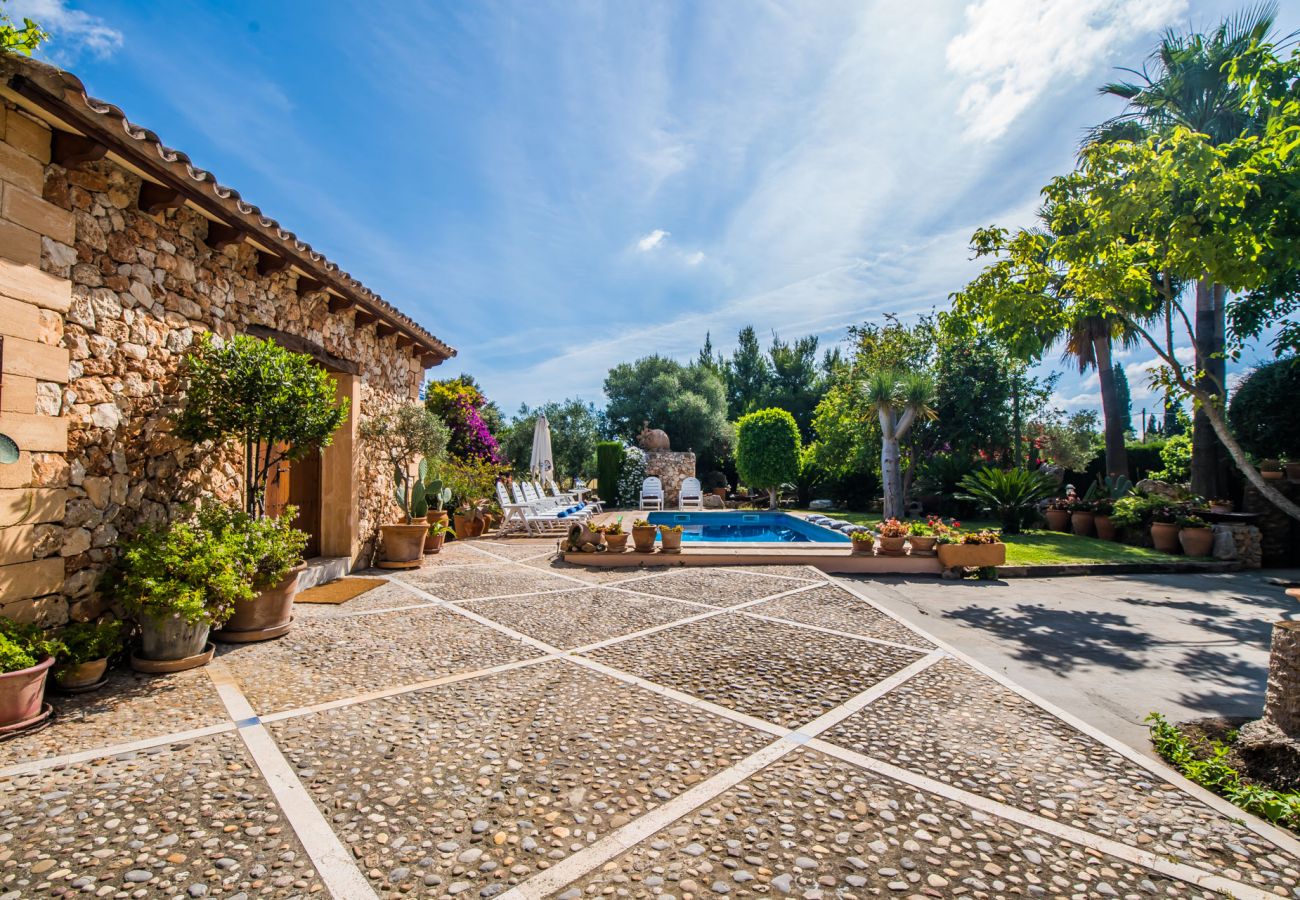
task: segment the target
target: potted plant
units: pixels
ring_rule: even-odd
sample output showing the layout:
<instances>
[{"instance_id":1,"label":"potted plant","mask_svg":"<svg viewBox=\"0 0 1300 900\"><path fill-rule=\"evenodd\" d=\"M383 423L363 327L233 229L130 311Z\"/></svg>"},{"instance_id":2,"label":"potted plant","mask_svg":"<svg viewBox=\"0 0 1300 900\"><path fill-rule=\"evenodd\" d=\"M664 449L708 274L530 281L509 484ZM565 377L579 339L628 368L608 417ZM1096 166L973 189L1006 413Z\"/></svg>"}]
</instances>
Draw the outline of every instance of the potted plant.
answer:
<instances>
[{"instance_id":1,"label":"potted plant","mask_svg":"<svg viewBox=\"0 0 1300 900\"><path fill-rule=\"evenodd\" d=\"M1049 530L1061 532L1069 531L1071 514L1071 501L1065 498L1055 498L1046 506L1045 513Z\"/></svg>"},{"instance_id":2,"label":"potted plant","mask_svg":"<svg viewBox=\"0 0 1300 900\"><path fill-rule=\"evenodd\" d=\"M660 525L659 530L661 545L661 552L666 553L679 553L681 550L681 545L683 533L683 526L679 525Z\"/></svg>"},{"instance_id":3,"label":"potted plant","mask_svg":"<svg viewBox=\"0 0 1300 900\"><path fill-rule=\"evenodd\" d=\"M392 465L394 474L394 499L401 512L401 521L379 525L383 537L384 559L376 564L384 568L415 568L419 566L428 532L426 520L428 505L424 481L419 475L441 456L447 446L449 431L442 421L421 404L407 403L362 421L360 432L363 440L377 447ZM413 473L412 468L421 463L421 468ZM456 532L463 535L458 521Z\"/></svg>"},{"instance_id":4,"label":"potted plant","mask_svg":"<svg viewBox=\"0 0 1300 900\"><path fill-rule=\"evenodd\" d=\"M0 617L0 735L10 734L38 724L48 717L49 710L44 707L44 693L49 670L54 665L59 643L37 626L19 623Z\"/></svg>"},{"instance_id":5,"label":"potted plant","mask_svg":"<svg viewBox=\"0 0 1300 900\"><path fill-rule=\"evenodd\" d=\"M487 526L489 514L489 501L482 498L464 500L457 508L454 515L455 523L455 529L458 539L480 537L484 532Z\"/></svg>"},{"instance_id":6,"label":"potted plant","mask_svg":"<svg viewBox=\"0 0 1300 900\"><path fill-rule=\"evenodd\" d=\"M1095 507L1093 502L1085 499L1080 499L1072 502L1070 512L1070 523L1072 532L1079 536L1091 536L1094 532L1094 524Z\"/></svg>"},{"instance_id":7,"label":"potted plant","mask_svg":"<svg viewBox=\"0 0 1300 900\"><path fill-rule=\"evenodd\" d=\"M1271 480L1279 480L1284 476L1280 462L1276 459L1262 459L1259 465L1259 470L1262 477Z\"/></svg>"},{"instance_id":8,"label":"potted plant","mask_svg":"<svg viewBox=\"0 0 1300 900\"><path fill-rule=\"evenodd\" d=\"M1174 554L1178 553L1180 548L1179 535L1180 528L1177 522L1179 512L1175 508L1167 506L1158 506L1150 509L1150 532L1154 548L1159 551Z\"/></svg>"},{"instance_id":9,"label":"potted plant","mask_svg":"<svg viewBox=\"0 0 1300 900\"><path fill-rule=\"evenodd\" d=\"M941 536L938 551L939 561L944 568L983 568L1004 565L1006 560L1006 547L997 531L985 530L973 532L961 532L954 529Z\"/></svg>"},{"instance_id":10,"label":"potted plant","mask_svg":"<svg viewBox=\"0 0 1300 900\"><path fill-rule=\"evenodd\" d=\"M1179 529L1178 534L1178 540L1185 554L1190 557L1209 557L1212 552L1214 536L1212 528L1206 521L1195 515L1180 516L1177 523Z\"/></svg>"},{"instance_id":11,"label":"potted plant","mask_svg":"<svg viewBox=\"0 0 1300 900\"><path fill-rule=\"evenodd\" d=\"M912 555L931 555L935 552L938 536L935 517L930 517L925 521L915 520L907 524L908 538Z\"/></svg>"},{"instance_id":12,"label":"potted plant","mask_svg":"<svg viewBox=\"0 0 1300 900\"><path fill-rule=\"evenodd\" d=\"M1113 503L1109 500L1099 500L1094 502L1093 523L1097 538L1113 542L1116 538L1117 530L1112 520Z\"/></svg>"},{"instance_id":13,"label":"potted plant","mask_svg":"<svg viewBox=\"0 0 1300 900\"><path fill-rule=\"evenodd\" d=\"M284 462L302 459L328 445L350 411L347 399L337 399L335 381L308 355L289 351L271 341L238 334L221 344L210 334L202 336L185 359L186 393L177 424L177 435L192 442L235 443L244 450L244 513L248 520L231 524L247 538L250 554L268 553L255 567L257 596L238 611L229 635L240 634L245 641L265 640L284 634L290 627L292 602L298 586L295 570L308 537L292 528L292 509L265 527L249 524L265 519L268 479ZM295 557L287 568L281 569L283 551Z\"/></svg>"},{"instance_id":14,"label":"potted plant","mask_svg":"<svg viewBox=\"0 0 1300 900\"><path fill-rule=\"evenodd\" d=\"M878 536L879 552L888 555L903 555L908 532L907 527L896 518L891 518L882 522L877 528L876 532Z\"/></svg>"},{"instance_id":15,"label":"potted plant","mask_svg":"<svg viewBox=\"0 0 1300 900\"><path fill-rule=\"evenodd\" d=\"M617 553L621 553L625 551L629 535L623 531L621 516L618 520L604 525L596 526L596 531L603 535L608 551Z\"/></svg>"},{"instance_id":16,"label":"potted plant","mask_svg":"<svg viewBox=\"0 0 1300 900\"><path fill-rule=\"evenodd\" d=\"M870 556L874 555L875 536L869 531L863 531L854 532L850 535L851 549L851 554L861 556Z\"/></svg>"},{"instance_id":17,"label":"potted plant","mask_svg":"<svg viewBox=\"0 0 1300 900\"><path fill-rule=\"evenodd\" d=\"M636 519L633 524L632 531L632 536L635 552L650 553L654 552L657 530L656 526L650 523L645 519Z\"/></svg>"},{"instance_id":18,"label":"potted plant","mask_svg":"<svg viewBox=\"0 0 1300 900\"><path fill-rule=\"evenodd\" d=\"M122 649L125 623L118 619L104 622L87 622L71 624L59 632L54 676L57 686L65 692L78 693L99 689L106 682L109 659Z\"/></svg>"},{"instance_id":19,"label":"potted plant","mask_svg":"<svg viewBox=\"0 0 1300 900\"><path fill-rule=\"evenodd\" d=\"M1216 514L1232 514L1234 507L1233 502L1228 499L1211 499L1209 503L1210 512Z\"/></svg>"},{"instance_id":20,"label":"potted plant","mask_svg":"<svg viewBox=\"0 0 1300 900\"><path fill-rule=\"evenodd\" d=\"M140 626L141 648L130 658L133 669L151 673L175 672L204 665L212 658L214 646L207 641L210 629L228 620L238 602L250 602L255 595L253 567L242 541L229 534L217 534L195 521L178 521L164 527L147 527L124 545L122 554L107 580L119 602Z\"/></svg>"},{"instance_id":21,"label":"potted plant","mask_svg":"<svg viewBox=\"0 0 1300 900\"><path fill-rule=\"evenodd\" d=\"M450 535L454 540L456 536L453 529L443 522L435 521L429 524L425 544L424 553L429 554L436 554L440 552L446 539Z\"/></svg>"},{"instance_id":22,"label":"potted plant","mask_svg":"<svg viewBox=\"0 0 1300 900\"><path fill-rule=\"evenodd\" d=\"M297 511L290 505L280 516L255 518L243 512L215 504L201 509L198 518L201 527L240 548L252 573L252 586L255 594L251 600L235 602L232 614L212 635L214 639L227 643L249 643L281 637L290 629L299 576L306 569L302 557L308 539L305 533L291 526Z\"/></svg>"}]
</instances>

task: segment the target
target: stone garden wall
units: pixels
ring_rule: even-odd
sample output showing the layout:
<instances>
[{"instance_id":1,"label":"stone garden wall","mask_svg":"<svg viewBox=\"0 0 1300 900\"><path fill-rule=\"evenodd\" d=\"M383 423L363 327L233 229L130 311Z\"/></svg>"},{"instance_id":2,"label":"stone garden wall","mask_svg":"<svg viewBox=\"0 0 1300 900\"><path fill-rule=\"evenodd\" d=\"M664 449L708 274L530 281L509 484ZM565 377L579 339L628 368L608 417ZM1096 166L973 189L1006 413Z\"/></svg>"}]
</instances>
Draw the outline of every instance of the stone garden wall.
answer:
<instances>
[{"instance_id":1,"label":"stone garden wall","mask_svg":"<svg viewBox=\"0 0 1300 900\"><path fill-rule=\"evenodd\" d=\"M682 452L646 450L646 476L659 476L663 484L666 507L676 507L681 483L685 478L695 477L696 459L694 452Z\"/></svg>"},{"instance_id":2,"label":"stone garden wall","mask_svg":"<svg viewBox=\"0 0 1300 900\"><path fill-rule=\"evenodd\" d=\"M0 332L5 336L3 402L0 427L24 448L19 464L0 468L0 615L52 625L95 616L105 607L95 586L120 541L144 523L168 521L201 492L238 501L240 453L191 446L171 436L179 360L204 330L228 337L256 324L297 336L360 366L360 415L416 397L424 367L373 329L354 327L352 312L330 313L325 293L297 294L295 273L258 275L254 248L241 242L216 251L205 242L209 221L185 206L149 216L137 207L140 178L106 159L67 169L50 163L50 132L44 125L9 106L0 119ZM367 556L380 520L389 515L391 472L363 450L355 459L362 557Z\"/></svg>"}]
</instances>

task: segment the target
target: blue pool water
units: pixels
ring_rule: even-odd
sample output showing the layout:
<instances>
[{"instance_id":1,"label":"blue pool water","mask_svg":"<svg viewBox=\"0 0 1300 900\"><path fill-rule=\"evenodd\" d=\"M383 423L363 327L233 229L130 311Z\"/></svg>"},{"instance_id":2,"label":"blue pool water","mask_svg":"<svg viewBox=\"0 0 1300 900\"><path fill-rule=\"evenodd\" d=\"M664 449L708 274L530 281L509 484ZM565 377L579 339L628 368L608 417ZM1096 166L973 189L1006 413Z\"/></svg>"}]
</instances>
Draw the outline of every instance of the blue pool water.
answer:
<instances>
[{"instance_id":1,"label":"blue pool water","mask_svg":"<svg viewBox=\"0 0 1300 900\"><path fill-rule=\"evenodd\" d=\"M683 543L701 542L848 543L849 537L829 529L814 525L794 516L778 512L684 512L665 511L649 513L648 519L652 524L683 525Z\"/></svg>"}]
</instances>

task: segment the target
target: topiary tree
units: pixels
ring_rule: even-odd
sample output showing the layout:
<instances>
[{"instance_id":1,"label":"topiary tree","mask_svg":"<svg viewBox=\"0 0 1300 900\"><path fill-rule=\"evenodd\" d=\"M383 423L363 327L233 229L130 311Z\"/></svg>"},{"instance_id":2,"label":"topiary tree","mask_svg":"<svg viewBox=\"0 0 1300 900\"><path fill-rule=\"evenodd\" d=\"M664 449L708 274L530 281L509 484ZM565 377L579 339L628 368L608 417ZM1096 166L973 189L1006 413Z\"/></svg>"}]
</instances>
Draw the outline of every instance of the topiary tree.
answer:
<instances>
[{"instance_id":1,"label":"topiary tree","mask_svg":"<svg viewBox=\"0 0 1300 900\"><path fill-rule=\"evenodd\" d=\"M620 472L625 455L623 444L619 441L600 441L596 445L598 493L610 504L617 502L617 488Z\"/></svg>"},{"instance_id":2,"label":"topiary tree","mask_svg":"<svg viewBox=\"0 0 1300 900\"><path fill-rule=\"evenodd\" d=\"M245 508L248 514L259 518L265 514L265 493L269 472L283 460L299 460L331 443L333 434L350 412L347 399L337 400L334 380L307 355L291 352L270 341L240 334L219 345L212 334L204 334L186 358L184 371L189 384L178 420L177 435L195 443L210 441L220 444L233 439L242 443L245 451Z\"/></svg>"},{"instance_id":3,"label":"topiary tree","mask_svg":"<svg viewBox=\"0 0 1300 900\"><path fill-rule=\"evenodd\" d=\"M1284 414L1300 390L1300 357L1290 356L1256 368L1239 384L1229 407L1229 422L1242 447L1257 459L1286 457L1290 460L1300 460L1300 417Z\"/></svg>"},{"instance_id":4,"label":"topiary tree","mask_svg":"<svg viewBox=\"0 0 1300 900\"><path fill-rule=\"evenodd\" d=\"M766 488L769 493L769 508L776 509L779 485L797 480L800 470L801 439L796 422L790 413L781 409L769 408L743 416L736 424L736 463L739 477L746 485Z\"/></svg>"}]
</instances>

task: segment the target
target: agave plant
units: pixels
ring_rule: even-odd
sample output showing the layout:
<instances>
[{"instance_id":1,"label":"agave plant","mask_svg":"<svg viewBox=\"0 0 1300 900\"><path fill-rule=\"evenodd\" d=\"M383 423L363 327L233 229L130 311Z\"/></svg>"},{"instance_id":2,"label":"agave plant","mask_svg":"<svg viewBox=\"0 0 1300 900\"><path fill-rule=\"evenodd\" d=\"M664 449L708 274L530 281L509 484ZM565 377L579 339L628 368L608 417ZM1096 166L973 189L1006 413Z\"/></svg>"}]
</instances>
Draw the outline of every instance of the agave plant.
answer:
<instances>
[{"instance_id":1,"label":"agave plant","mask_svg":"<svg viewBox=\"0 0 1300 900\"><path fill-rule=\"evenodd\" d=\"M965 493L957 495L959 499L971 500L992 511L1002 523L1002 529L1005 534L1021 534L1025 512L1039 501L1051 496L1056 491L1056 481L1048 475L1024 469L1001 469L986 467L965 476L960 484Z\"/></svg>"}]
</instances>

